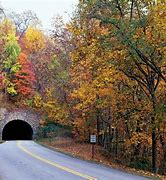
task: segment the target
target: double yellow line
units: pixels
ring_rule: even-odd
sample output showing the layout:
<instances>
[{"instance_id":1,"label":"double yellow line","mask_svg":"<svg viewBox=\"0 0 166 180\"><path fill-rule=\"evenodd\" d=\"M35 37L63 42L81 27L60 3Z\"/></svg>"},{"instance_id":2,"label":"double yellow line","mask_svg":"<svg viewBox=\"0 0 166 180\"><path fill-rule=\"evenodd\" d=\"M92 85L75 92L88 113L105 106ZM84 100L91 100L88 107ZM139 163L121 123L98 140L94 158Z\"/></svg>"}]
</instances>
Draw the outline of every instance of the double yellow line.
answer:
<instances>
[{"instance_id":1,"label":"double yellow line","mask_svg":"<svg viewBox=\"0 0 166 180\"><path fill-rule=\"evenodd\" d=\"M96 178L89 176L85 174L79 172L70 168L66 167L56 163L44 158L37 155L29 151L29 150L22 146L20 141L17 141L17 144L18 148L19 148L26 153L31 156L39 160L55 167L68 172L81 177L89 180L97 180Z\"/></svg>"}]
</instances>

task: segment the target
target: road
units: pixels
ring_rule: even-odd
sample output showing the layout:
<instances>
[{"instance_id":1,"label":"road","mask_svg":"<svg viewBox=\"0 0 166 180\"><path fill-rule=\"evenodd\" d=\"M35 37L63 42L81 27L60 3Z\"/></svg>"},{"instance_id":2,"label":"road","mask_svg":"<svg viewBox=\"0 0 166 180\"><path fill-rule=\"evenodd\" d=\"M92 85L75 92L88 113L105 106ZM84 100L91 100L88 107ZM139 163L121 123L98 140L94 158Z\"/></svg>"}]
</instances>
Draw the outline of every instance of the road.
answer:
<instances>
[{"instance_id":1,"label":"road","mask_svg":"<svg viewBox=\"0 0 166 180\"><path fill-rule=\"evenodd\" d=\"M58 152L53 151L49 149L39 145L33 141L8 141L0 145L0 179L5 180L79 180L83 179L96 180L98 179L103 180L146 180L147 178L139 176L134 175L110 168L94 163L92 163L71 157Z\"/></svg>"}]
</instances>

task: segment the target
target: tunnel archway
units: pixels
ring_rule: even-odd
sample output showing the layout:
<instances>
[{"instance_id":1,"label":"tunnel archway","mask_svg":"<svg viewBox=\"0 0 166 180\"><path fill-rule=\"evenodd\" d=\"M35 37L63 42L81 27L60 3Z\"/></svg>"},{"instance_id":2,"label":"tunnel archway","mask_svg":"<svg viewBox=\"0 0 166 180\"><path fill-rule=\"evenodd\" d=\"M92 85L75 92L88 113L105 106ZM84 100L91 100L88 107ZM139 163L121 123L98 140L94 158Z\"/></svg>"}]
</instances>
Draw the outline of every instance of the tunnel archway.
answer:
<instances>
[{"instance_id":1,"label":"tunnel archway","mask_svg":"<svg viewBox=\"0 0 166 180\"><path fill-rule=\"evenodd\" d=\"M21 120L13 120L9 122L8 122L3 129L2 134L2 140L32 140L33 134L33 130L31 126L26 122Z\"/></svg>"}]
</instances>

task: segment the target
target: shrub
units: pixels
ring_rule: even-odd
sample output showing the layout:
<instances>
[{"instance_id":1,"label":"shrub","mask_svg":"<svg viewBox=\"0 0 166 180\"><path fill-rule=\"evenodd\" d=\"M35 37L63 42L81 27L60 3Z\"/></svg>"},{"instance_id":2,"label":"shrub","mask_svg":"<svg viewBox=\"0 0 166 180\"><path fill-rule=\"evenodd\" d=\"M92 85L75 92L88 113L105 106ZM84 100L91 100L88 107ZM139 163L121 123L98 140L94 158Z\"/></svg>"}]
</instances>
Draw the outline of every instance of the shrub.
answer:
<instances>
[{"instance_id":1,"label":"shrub","mask_svg":"<svg viewBox=\"0 0 166 180\"><path fill-rule=\"evenodd\" d=\"M133 168L145 170L150 170L151 166L151 164L149 160L145 158L141 159L138 159L131 162L130 162L129 166Z\"/></svg>"},{"instance_id":2,"label":"shrub","mask_svg":"<svg viewBox=\"0 0 166 180\"><path fill-rule=\"evenodd\" d=\"M52 123L48 123L47 125L40 127L39 128L37 134L38 138L48 138L60 136L66 137L70 137L72 136L72 132L71 127L65 126L59 125L61 124L54 123L50 122Z\"/></svg>"}]
</instances>

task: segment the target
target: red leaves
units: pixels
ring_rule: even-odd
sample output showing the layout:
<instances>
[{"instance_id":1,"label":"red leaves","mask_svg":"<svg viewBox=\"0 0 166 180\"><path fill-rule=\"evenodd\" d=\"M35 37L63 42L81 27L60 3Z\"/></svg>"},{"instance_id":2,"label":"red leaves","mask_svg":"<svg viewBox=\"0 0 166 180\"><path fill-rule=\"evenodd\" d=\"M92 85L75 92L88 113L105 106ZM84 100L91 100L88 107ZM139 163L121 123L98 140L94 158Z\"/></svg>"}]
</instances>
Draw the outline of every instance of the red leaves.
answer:
<instances>
[{"instance_id":1,"label":"red leaves","mask_svg":"<svg viewBox=\"0 0 166 180\"><path fill-rule=\"evenodd\" d=\"M34 74L31 62L28 60L26 55L22 53L19 56L18 60L19 64L20 62L21 68L15 75L15 77L14 84L15 82L17 92L23 95L24 96L29 96L33 94L35 78L35 74Z\"/></svg>"}]
</instances>

